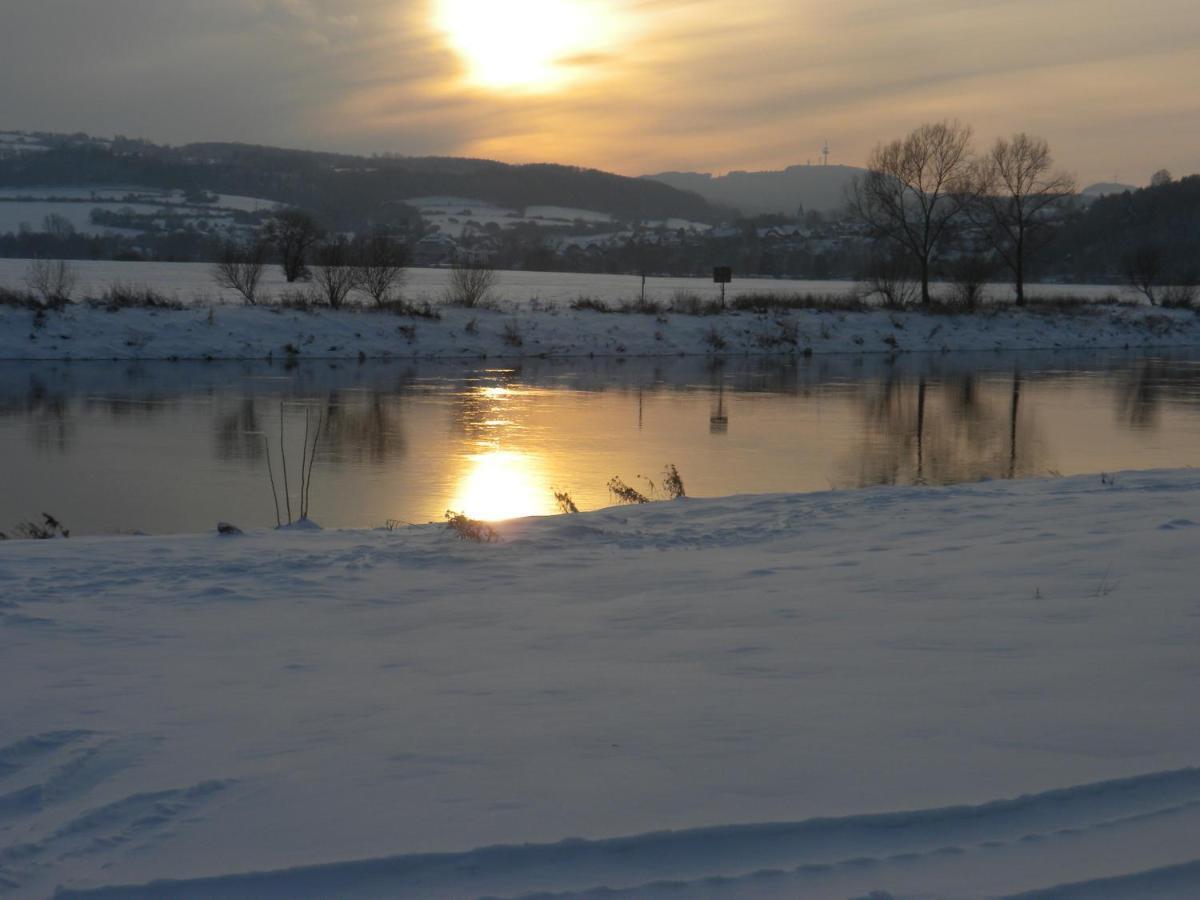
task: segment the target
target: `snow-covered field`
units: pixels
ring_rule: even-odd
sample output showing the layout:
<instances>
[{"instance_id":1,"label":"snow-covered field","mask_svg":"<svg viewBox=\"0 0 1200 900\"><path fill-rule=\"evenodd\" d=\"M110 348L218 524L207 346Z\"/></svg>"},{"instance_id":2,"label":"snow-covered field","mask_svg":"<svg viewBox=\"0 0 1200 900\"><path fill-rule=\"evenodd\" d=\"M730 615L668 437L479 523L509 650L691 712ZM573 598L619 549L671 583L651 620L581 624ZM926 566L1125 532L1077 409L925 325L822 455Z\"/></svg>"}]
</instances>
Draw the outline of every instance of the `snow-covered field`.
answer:
<instances>
[{"instance_id":1,"label":"snow-covered field","mask_svg":"<svg viewBox=\"0 0 1200 900\"><path fill-rule=\"evenodd\" d=\"M219 290L214 282L211 265L200 263L164 263L97 261L72 262L80 277L76 296L98 296L114 285L146 287L182 303L208 304L215 302L241 303L241 298L234 292ZM493 295L496 300L513 307L527 307L532 303L545 306L563 306L583 296L613 304L637 299L641 293L641 280L638 276L541 272L501 271ZM729 296L752 293L804 294L846 296L856 293L861 287L850 281L809 281L737 277L729 290ZM654 277L647 278L646 299L669 303L679 291L694 294L706 299L719 299L720 288L707 279ZM447 269L410 268L406 273L406 280L401 292L406 299L437 301L445 295L450 273ZM1030 296L1051 299L1064 296L1103 299L1116 296L1132 300L1135 296L1117 286L1059 285L1031 285ZM22 290L29 260L0 259L0 287ZM261 288L270 299L297 285L287 285L278 267L270 266L265 273ZM1011 297L1011 289L1003 285L992 285L991 294L999 299Z\"/></svg>"},{"instance_id":2,"label":"snow-covered field","mask_svg":"<svg viewBox=\"0 0 1200 900\"><path fill-rule=\"evenodd\" d=\"M1067 348L1200 347L1200 317L1190 311L1128 306L1101 306L1064 314L1040 314L998 309L979 315L941 316L919 313L797 311L765 314L732 311L719 316L610 314L561 308L464 309L442 306L440 319L412 318L354 310L305 312L266 307L224 306L158 310L129 309L113 312L75 304L60 312L47 312L43 321L26 309L0 306L0 359L199 359L332 358L438 358L723 355L790 353L872 353L906 351L1015 350Z\"/></svg>"},{"instance_id":3,"label":"snow-covered field","mask_svg":"<svg viewBox=\"0 0 1200 900\"><path fill-rule=\"evenodd\" d=\"M0 187L0 233L17 232L24 226L41 232L46 216L60 216L70 222L77 232L91 235L114 234L139 235L139 229L121 228L92 223L91 212L97 209L112 213L129 211L144 216L154 216L163 211L187 215L194 224L207 223L213 227L229 227L232 223L231 213L235 211L250 212L273 209L278 205L263 199L231 195L217 195L213 204L187 204L184 191L139 187L96 188L68 187ZM94 263L80 263L85 269Z\"/></svg>"},{"instance_id":4,"label":"snow-covered field","mask_svg":"<svg viewBox=\"0 0 1200 900\"><path fill-rule=\"evenodd\" d=\"M501 524L498 545L462 544L440 526L369 532L299 532L0 543L0 887L14 896L191 897L876 897L969 898L1014 894L1072 881L1087 884L1038 896L1172 898L1200 896L1200 723L1193 713L1200 676L1200 614L1194 562L1200 519L1200 473L1187 469L1041 481L684 501Z\"/></svg>"}]
</instances>

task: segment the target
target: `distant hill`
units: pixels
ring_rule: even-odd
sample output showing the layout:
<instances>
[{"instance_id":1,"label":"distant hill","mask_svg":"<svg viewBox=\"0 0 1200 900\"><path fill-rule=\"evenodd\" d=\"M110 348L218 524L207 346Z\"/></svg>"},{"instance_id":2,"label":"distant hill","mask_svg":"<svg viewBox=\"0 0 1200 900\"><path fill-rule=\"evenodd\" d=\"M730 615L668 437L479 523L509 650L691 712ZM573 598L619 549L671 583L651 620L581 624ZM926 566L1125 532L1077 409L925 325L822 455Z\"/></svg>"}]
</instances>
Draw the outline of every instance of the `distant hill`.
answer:
<instances>
[{"instance_id":1,"label":"distant hill","mask_svg":"<svg viewBox=\"0 0 1200 900\"><path fill-rule=\"evenodd\" d=\"M1118 183L1108 183L1102 182L1090 185L1079 192L1080 196L1086 200L1092 200L1116 194L1122 194L1128 192L1134 192L1138 190L1137 186Z\"/></svg>"},{"instance_id":2,"label":"distant hill","mask_svg":"<svg viewBox=\"0 0 1200 900\"><path fill-rule=\"evenodd\" d=\"M825 212L837 210L844 206L844 190L862 169L845 166L807 166L791 166L785 170L755 172L735 171L723 176L689 172L668 172L645 176L646 180L665 184L681 190L694 192L712 203L733 207L747 215L778 213L794 215L801 206L807 211L815 210Z\"/></svg>"},{"instance_id":3,"label":"distant hill","mask_svg":"<svg viewBox=\"0 0 1200 900\"><path fill-rule=\"evenodd\" d=\"M594 170L552 164L512 165L486 160L445 157L366 157L231 143L200 143L174 147L121 138L107 140L81 135L35 135L39 152L16 152L0 155L0 187L138 185L151 188L196 190L255 197L313 209L329 226L350 229L404 215L403 201L415 197L446 196L472 198L507 207L552 206L601 212L625 221L677 219L716 222L729 215L700 196L660 183Z\"/></svg>"}]
</instances>

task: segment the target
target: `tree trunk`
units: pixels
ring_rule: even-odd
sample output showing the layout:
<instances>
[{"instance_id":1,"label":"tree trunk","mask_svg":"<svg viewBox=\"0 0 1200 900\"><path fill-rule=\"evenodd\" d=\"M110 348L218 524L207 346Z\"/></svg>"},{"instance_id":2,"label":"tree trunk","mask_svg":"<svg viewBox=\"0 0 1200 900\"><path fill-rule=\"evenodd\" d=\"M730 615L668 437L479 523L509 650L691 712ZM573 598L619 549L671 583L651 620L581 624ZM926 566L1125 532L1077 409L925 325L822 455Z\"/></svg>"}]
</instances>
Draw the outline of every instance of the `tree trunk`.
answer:
<instances>
[{"instance_id":1,"label":"tree trunk","mask_svg":"<svg viewBox=\"0 0 1200 900\"><path fill-rule=\"evenodd\" d=\"M1023 239L1019 238L1016 244L1016 263L1015 268L1016 306L1020 307L1024 307L1026 303L1024 288L1024 254Z\"/></svg>"}]
</instances>

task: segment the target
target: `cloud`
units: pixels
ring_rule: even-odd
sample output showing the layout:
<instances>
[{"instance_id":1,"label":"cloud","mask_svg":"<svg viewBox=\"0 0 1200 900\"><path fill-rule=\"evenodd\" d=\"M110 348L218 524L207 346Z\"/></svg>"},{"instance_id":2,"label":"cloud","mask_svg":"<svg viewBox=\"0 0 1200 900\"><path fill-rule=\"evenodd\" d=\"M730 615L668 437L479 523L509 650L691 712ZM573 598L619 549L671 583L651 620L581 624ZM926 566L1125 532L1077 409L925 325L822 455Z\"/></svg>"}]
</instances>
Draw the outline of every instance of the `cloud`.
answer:
<instances>
[{"instance_id":1,"label":"cloud","mask_svg":"<svg viewBox=\"0 0 1200 900\"><path fill-rule=\"evenodd\" d=\"M859 163L874 145L928 119L954 116L974 122L981 139L1026 128L1049 137L1061 162L1078 170L1083 179L1143 180L1160 165L1179 172L1200 170L1200 103L1184 73L1200 71L1200 23L1192 0L1147 0L1137 5L1090 0L844 0L840 4L803 0L576 0L605 11L616 37L555 61L569 74L562 90L546 93L490 92L464 82L466 67L434 25L435 0L41 0L8 10L0 46L0 79L19 88L0 93L0 116L8 127L134 134L174 142L228 139L342 150L483 155L515 160L556 160L634 173L670 168L725 169L778 167L813 157L828 139L838 162Z\"/></svg>"}]
</instances>

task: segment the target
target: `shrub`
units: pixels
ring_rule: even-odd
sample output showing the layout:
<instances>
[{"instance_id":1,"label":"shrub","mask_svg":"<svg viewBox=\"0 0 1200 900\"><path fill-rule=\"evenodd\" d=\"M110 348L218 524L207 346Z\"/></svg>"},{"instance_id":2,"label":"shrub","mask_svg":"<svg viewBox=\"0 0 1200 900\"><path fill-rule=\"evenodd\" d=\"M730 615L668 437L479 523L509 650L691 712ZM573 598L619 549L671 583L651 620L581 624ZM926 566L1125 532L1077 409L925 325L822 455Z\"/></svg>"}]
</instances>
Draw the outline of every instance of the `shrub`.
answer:
<instances>
[{"instance_id":1,"label":"shrub","mask_svg":"<svg viewBox=\"0 0 1200 900\"><path fill-rule=\"evenodd\" d=\"M169 298L146 285L136 286L118 282L111 285L98 300L88 301L91 305L103 308L111 313L122 309L163 309L180 310L184 308L183 304L177 300Z\"/></svg>"},{"instance_id":2,"label":"shrub","mask_svg":"<svg viewBox=\"0 0 1200 900\"><path fill-rule=\"evenodd\" d=\"M1164 308L1193 309L1197 307L1197 301L1200 296L1200 288L1194 283L1184 283L1165 287L1161 293L1161 304Z\"/></svg>"},{"instance_id":3,"label":"shrub","mask_svg":"<svg viewBox=\"0 0 1200 900\"><path fill-rule=\"evenodd\" d=\"M522 347L524 342L518 324L514 321L509 321L505 326L502 338L506 345L517 348Z\"/></svg>"},{"instance_id":4,"label":"shrub","mask_svg":"<svg viewBox=\"0 0 1200 900\"><path fill-rule=\"evenodd\" d=\"M407 262L407 249L384 231L376 231L367 238L359 240L356 248L360 273L358 288L369 296L377 306L382 307L391 302L392 291L403 284Z\"/></svg>"},{"instance_id":5,"label":"shrub","mask_svg":"<svg viewBox=\"0 0 1200 900\"><path fill-rule=\"evenodd\" d=\"M276 306L281 309L311 312L317 303L311 291L299 288L294 289L285 290L280 293L276 302Z\"/></svg>"},{"instance_id":6,"label":"shrub","mask_svg":"<svg viewBox=\"0 0 1200 900\"><path fill-rule=\"evenodd\" d=\"M470 518L464 514L447 510L445 514L448 529L454 533L462 540L480 543L495 543L499 541L499 535L491 526L484 522Z\"/></svg>"},{"instance_id":7,"label":"shrub","mask_svg":"<svg viewBox=\"0 0 1200 900\"><path fill-rule=\"evenodd\" d=\"M730 308L737 310L764 313L776 310L810 310L852 312L865 311L868 307L859 296L852 294L824 294L802 293L786 294L774 292L754 292L737 295L730 303Z\"/></svg>"},{"instance_id":8,"label":"shrub","mask_svg":"<svg viewBox=\"0 0 1200 900\"><path fill-rule=\"evenodd\" d=\"M615 311L604 302L591 297L579 296L568 305L570 309L578 311L588 311L602 313L610 313Z\"/></svg>"},{"instance_id":9,"label":"shrub","mask_svg":"<svg viewBox=\"0 0 1200 900\"><path fill-rule=\"evenodd\" d=\"M73 292L78 282L78 272L74 266L63 260L47 260L38 258L30 261L25 274L25 282L30 291L39 296L46 306L60 306L69 303Z\"/></svg>"},{"instance_id":10,"label":"shrub","mask_svg":"<svg viewBox=\"0 0 1200 900\"><path fill-rule=\"evenodd\" d=\"M323 245L316 252L316 264L313 269L313 280L316 288L332 309L339 309L343 307L349 294L361 285L362 271L354 265L350 249L344 240L336 240Z\"/></svg>"},{"instance_id":11,"label":"shrub","mask_svg":"<svg viewBox=\"0 0 1200 900\"><path fill-rule=\"evenodd\" d=\"M247 246L231 241L227 241L222 246L220 257L213 267L213 278L219 287L237 292L251 305L256 305L258 288L264 271L266 254L266 246L260 241Z\"/></svg>"},{"instance_id":12,"label":"shrub","mask_svg":"<svg viewBox=\"0 0 1200 900\"><path fill-rule=\"evenodd\" d=\"M488 300L497 280L496 271L486 264L458 262L451 268L449 283L446 293L446 302L453 305L471 308L484 304Z\"/></svg>"},{"instance_id":13,"label":"shrub","mask_svg":"<svg viewBox=\"0 0 1200 900\"><path fill-rule=\"evenodd\" d=\"M632 314L659 315L666 311L664 305L656 301L648 300L643 297L639 297L638 299L629 301L622 301L618 306L616 311L621 313Z\"/></svg>"},{"instance_id":14,"label":"shrub","mask_svg":"<svg viewBox=\"0 0 1200 900\"><path fill-rule=\"evenodd\" d=\"M15 291L4 287L0 287L0 306L12 307L22 309L35 309L40 314L44 315L42 305L32 293Z\"/></svg>"},{"instance_id":15,"label":"shrub","mask_svg":"<svg viewBox=\"0 0 1200 900\"><path fill-rule=\"evenodd\" d=\"M650 502L650 498L635 489L625 484L619 476L614 476L607 484L610 495L620 503L624 505L645 504Z\"/></svg>"},{"instance_id":16,"label":"shrub","mask_svg":"<svg viewBox=\"0 0 1200 900\"><path fill-rule=\"evenodd\" d=\"M399 316L405 316L413 318L421 318L431 320L438 320L442 318L441 313L426 300L419 303L412 303L401 300L390 300L376 305L376 309L381 312Z\"/></svg>"},{"instance_id":17,"label":"shrub","mask_svg":"<svg viewBox=\"0 0 1200 900\"><path fill-rule=\"evenodd\" d=\"M263 227L263 240L274 246L278 254L288 284L307 278L308 270L306 265L308 254L324 235L321 227L309 213L298 209L288 209L274 213Z\"/></svg>"},{"instance_id":18,"label":"shrub","mask_svg":"<svg viewBox=\"0 0 1200 900\"><path fill-rule=\"evenodd\" d=\"M976 254L966 254L949 263L947 270L950 283L952 300L968 311L975 311L984 299L985 287L994 270L994 264L988 257Z\"/></svg>"},{"instance_id":19,"label":"shrub","mask_svg":"<svg viewBox=\"0 0 1200 900\"><path fill-rule=\"evenodd\" d=\"M916 280L911 261L905 256L894 253L876 252L867 259L862 272L862 292L864 297L878 296L883 306L892 309L903 309L915 304L920 298L920 285Z\"/></svg>"}]
</instances>

